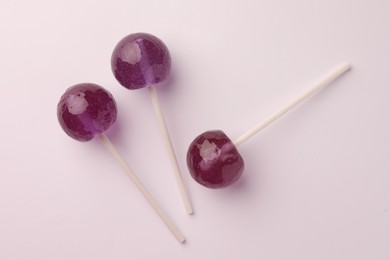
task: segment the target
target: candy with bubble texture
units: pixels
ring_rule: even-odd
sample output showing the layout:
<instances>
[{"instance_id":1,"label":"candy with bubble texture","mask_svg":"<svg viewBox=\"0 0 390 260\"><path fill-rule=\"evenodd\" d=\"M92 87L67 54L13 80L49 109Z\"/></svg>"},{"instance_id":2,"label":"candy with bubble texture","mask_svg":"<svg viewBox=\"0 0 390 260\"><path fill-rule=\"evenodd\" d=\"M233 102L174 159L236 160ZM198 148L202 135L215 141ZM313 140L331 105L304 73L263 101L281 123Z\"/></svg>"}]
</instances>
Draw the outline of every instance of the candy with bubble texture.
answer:
<instances>
[{"instance_id":1,"label":"candy with bubble texture","mask_svg":"<svg viewBox=\"0 0 390 260\"><path fill-rule=\"evenodd\" d=\"M57 107L57 114L59 122L63 130L71 137L79 141L88 141L107 130L116 120L117 114L116 104L112 95L102 87L98 85L90 83L83 83L70 87L62 96Z\"/></svg>"},{"instance_id":2,"label":"candy with bubble texture","mask_svg":"<svg viewBox=\"0 0 390 260\"><path fill-rule=\"evenodd\" d=\"M162 82L168 77L171 66L171 60L169 51L165 44L158 38L150 34L144 33L134 33L123 38L116 46L112 54L111 63L113 73L115 77L121 85L129 89L137 89L146 87L146 86Z\"/></svg>"},{"instance_id":3,"label":"candy with bubble texture","mask_svg":"<svg viewBox=\"0 0 390 260\"><path fill-rule=\"evenodd\" d=\"M232 142L223 131L217 130L205 132L196 137L189 147L187 154L187 165L191 175L198 183L209 188L222 188L230 185L236 182L240 177L244 169L244 162L241 156Z\"/></svg>"}]
</instances>

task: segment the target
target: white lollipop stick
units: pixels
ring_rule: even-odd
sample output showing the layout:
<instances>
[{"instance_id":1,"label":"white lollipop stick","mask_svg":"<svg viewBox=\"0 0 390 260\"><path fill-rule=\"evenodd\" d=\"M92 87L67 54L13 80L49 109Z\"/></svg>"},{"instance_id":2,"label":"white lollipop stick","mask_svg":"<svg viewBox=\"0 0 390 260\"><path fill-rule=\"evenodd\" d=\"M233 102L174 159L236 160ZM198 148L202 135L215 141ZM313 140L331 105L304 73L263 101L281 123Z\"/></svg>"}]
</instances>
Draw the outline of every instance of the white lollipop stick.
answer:
<instances>
[{"instance_id":1,"label":"white lollipop stick","mask_svg":"<svg viewBox=\"0 0 390 260\"><path fill-rule=\"evenodd\" d=\"M186 212L191 215L194 211L187 191L184 184L178 163L177 158L174 151L170 136L160 107L156 90L154 86L150 85L148 88L152 101L158 121L162 132L164 141L165 141L166 145L172 165L174 169L174 172L179 189L183 202Z\"/></svg>"},{"instance_id":2,"label":"white lollipop stick","mask_svg":"<svg viewBox=\"0 0 390 260\"><path fill-rule=\"evenodd\" d=\"M348 63L344 63L336 68L330 73L321 79L313 86L305 92L300 95L278 111L268 117L263 121L247 132L242 135L233 143L237 146L243 143L276 120L295 107L316 92L322 88L329 84L335 80L350 69L351 65Z\"/></svg>"},{"instance_id":3,"label":"white lollipop stick","mask_svg":"<svg viewBox=\"0 0 390 260\"><path fill-rule=\"evenodd\" d=\"M175 237L179 243L183 243L186 239L184 237L175 225L171 220L161 208L146 188L139 179L130 168L118 152L106 135L103 133L99 135L101 140L106 147L113 156L122 167L138 189L156 212L160 217L165 224Z\"/></svg>"}]
</instances>

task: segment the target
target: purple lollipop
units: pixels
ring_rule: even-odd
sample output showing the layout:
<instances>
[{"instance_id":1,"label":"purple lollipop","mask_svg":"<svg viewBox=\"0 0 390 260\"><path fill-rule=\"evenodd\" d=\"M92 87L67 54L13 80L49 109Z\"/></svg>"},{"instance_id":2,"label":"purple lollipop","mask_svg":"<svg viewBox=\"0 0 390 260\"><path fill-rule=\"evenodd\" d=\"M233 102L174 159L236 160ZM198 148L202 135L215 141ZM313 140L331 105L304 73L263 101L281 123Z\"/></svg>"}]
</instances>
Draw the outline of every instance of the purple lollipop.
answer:
<instances>
[{"instance_id":1,"label":"purple lollipop","mask_svg":"<svg viewBox=\"0 0 390 260\"><path fill-rule=\"evenodd\" d=\"M139 89L162 82L167 79L171 68L171 60L169 50L162 41L153 35L145 33L135 33L127 36L118 43L113 52L111 62L112 70L115 77L121 85L129 89Z\"/></svg>"},{"instance_id":2,"label":"purple lollipop","mask_svg":"<svg viewBox=\"0 0 390 260\"><path fill-rule=\"evenodd\" d=\"M132 90L148 87L157 118L159 122L163 137L166 144L180 193L187 213L192 214L193 208L184 184L180 171L169 133L159 103L155 85L164 81L168 78L171 67L171 60L169 50L162 41L153 35L145 33L134 33L123 38L116 46L112 54L111 63L113 74L120 84L126 88Z\"/></svg>"},{"instance_id":3,"label":"purple lollipop","mask_svg":"<svg viewBox=\"0 0 390 260\"><path fill-rule=\"evenodd\" d=\"M190 145L187 154L187 165L190 173L194 180L205 187L212 188L224 188L236 182L240 177L244 169L244 162L236 147L249 139L263 129L292 109L323 87L329 84L351 68L350 64L346 63L338 67L305 92L247 132L241 136L233 143L223 132L218 130L214 131L210 131L200 134Z\"/></svg>"},{"instance_id":4,"label":"purple lollipop","mask_svg":"<svg viewBox=\"0 0 390 260\"><path fill-rule=\"evenodd\" d=\"M79 141L88 141L98 135L103 133L116 121L117 113L115 100L110 93L98 85L90 83L86 83L76 85L67 89L61 98L57 108L57 114L59 122L63 130L71 137Z\"/></svg>"},{"instance_id":5,"label":"purple lollipop","mask_svg":"<svg viewBox=\"0 0 390 260\"><path fill-rule=\"evenodd\" d=\"M241 175L244 169L244 162L241 156L232 142L225 133L219 130L215 130L213 131L208 131L196 137L190 146L187 156L187 161L192 177L201 184L209 188L220 188L225 187L237 181Z\"/></svg>"},{"instance_id":6,"label":"purple lollipop","mask_svg":"<svg viewBox=\"0 0 390 260\"><path fill-rule=\"evenodd\" d=\"M166 214L157 203L150 193L135 174L130 168L122 157L117 151L109 139L104 133L115 122L117 114L116 105L114 98L107 90L98 85L90 83L84 83L70 87L62 96L57 107L57 114L59 122L62 128L70 137L83 142L88 141L98 135L105 146L123 168L138 189L160 217L179 242L182 243L186 240L184 237Z\"/></svg>"}]
</instances>

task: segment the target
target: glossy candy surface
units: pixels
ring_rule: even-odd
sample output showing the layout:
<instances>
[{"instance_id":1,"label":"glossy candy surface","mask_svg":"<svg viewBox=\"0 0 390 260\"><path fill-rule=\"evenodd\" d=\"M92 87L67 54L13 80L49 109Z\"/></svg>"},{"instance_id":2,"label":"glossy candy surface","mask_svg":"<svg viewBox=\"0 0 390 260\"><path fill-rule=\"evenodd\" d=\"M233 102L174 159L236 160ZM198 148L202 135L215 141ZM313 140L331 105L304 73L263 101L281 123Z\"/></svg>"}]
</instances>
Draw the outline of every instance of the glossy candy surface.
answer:
<instances>
[{"instance_id":1,"label":"glossy candy surface","mask_svg":"<svg viewBox=\"0 0 390 260\"><path fill-rule=\"evenodd\" d=\"M153 35L145 33L135 33L127 36L119 42L112 53L111 64L114 75L121 85L129 89L137 89L145 87L149 85L159 83L165 80L169 74L171 66L171 60L169 51L163 42Z\"/></svg>"},{"instance_id":2,"label":"glossy candy surface","mask_svg":"<svg viewBox=\"0 0 390 260\"><path fill-rule=\"evenodd\" d=\"M244 162L241 156L232 142L226 135L225 133L219 130L215 130L213 131L208 131L199 135L190 145L187 154L187 165L191 175L197 182L209 188L222 188L231 185L239 179L244 169Z\"/></svg>"},{"instance_id":3,"label":"glossy candy surface","mask_svg":"<svg viewBox=\"0 0 390 260\"><path fill-rule=\"evenodd\" d=\"M117 116L116 104L114 99L110 93L99 85L88 83L83 83L70 87L62 96L57 107L57 114L59 122L63 130L71 137L79 141L88 141L107 130L115 121Z\"/></svg>"}]
</instances>

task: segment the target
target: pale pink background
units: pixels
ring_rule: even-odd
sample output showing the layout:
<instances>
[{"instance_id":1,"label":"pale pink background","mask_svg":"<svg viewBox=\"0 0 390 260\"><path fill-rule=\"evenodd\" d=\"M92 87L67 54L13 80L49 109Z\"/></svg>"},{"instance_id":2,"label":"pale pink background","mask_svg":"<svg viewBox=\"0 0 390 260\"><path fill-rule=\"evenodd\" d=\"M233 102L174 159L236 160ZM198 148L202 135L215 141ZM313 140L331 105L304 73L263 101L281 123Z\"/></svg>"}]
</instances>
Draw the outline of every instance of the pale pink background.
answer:
<instances>
[{"instance_id":1,"label":"pale pink background","mask_svg":"<svg viewBox=\"0 0 390 260\"><path fill-rule=\"evenodd\" d=\"M217 0L186 1L180 0L98 1L94 0L78 1L0 1L0 60L1 84L0 121L0 260L7 260L206 259L258 259L337 260L390 259L390 31L390 2L385 0L324 0L320 1L306 0ZM167 88L158 91L184 177L196 211L195 216L187 216L183 209L147 91L129 91L119 86L110 72L110 54L115 45L124 35L140 31L152 33L164 40L171 52L173 61L173 79ZM354 65L351 72L239 148L246 162L246 170L241 180L233 187L222 190L209 190L195 183L189 176L185 162L187 146L197 134L210 129L221 129L234 139L304 90L313 82L342 61L349 61ZM179 245L98 140L87 143L79 143L67 137L56 122L56 103L66 88L80 82L94 82L107 88L116 97L119 111L118 122L108 133L119 150L185 235L188 243Z\"/></svg>"}]
</instances>

